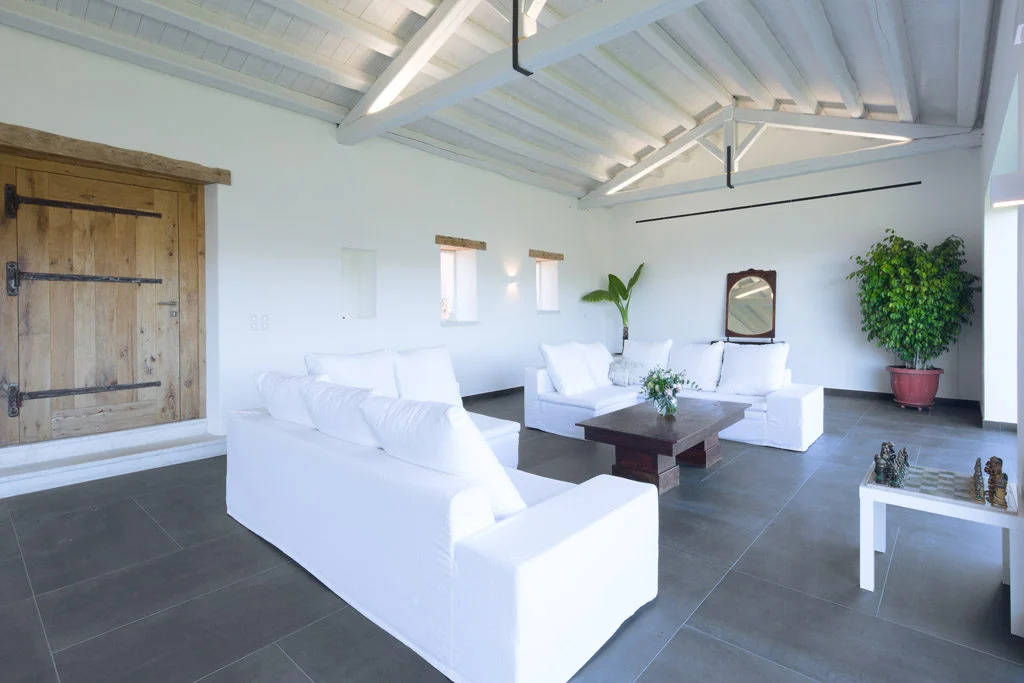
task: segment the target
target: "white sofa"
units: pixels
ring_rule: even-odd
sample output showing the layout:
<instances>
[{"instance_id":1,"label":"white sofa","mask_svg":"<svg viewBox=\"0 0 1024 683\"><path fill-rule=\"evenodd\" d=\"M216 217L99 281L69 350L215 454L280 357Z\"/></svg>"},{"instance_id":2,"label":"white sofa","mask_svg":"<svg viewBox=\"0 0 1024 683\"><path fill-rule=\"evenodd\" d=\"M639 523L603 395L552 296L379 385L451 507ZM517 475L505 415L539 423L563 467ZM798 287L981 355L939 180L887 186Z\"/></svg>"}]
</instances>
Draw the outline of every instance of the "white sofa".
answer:
<instances>
[{"instance_id":1,"label":"white sofa","mask_svg":"<svg viewBox=\"0 0 1024 683\"><path fill-rule=\"evenodd\" d=\"M725 347L722 341L707 345L683 345L673 350L668 365L677 370L687 370L687 378L703 380L705 386L715 385L713 391L684 389L679 396L690 398L751 403L742 421L723 430L718 436L723 439L796 451L806 451L823 432L824 393L821 386L792 384L790 370L783 368L778 390L753 393L735 393L717 390ZM531 367L526 369L524 392L525 426L574 438L583 438L583 428L575 426L578 422L640 403L645 400L638 386L600 386L568 395L558 392L547 367ZM702 356L703 368L683 367L690 364L695 355ZM718 353L716 345L721 345L722 353Z\"/></svg>"},{"instance_id":2,"label":"white sofa","mask_svg":"<svg viewBox=\"0 0 1024 683\"><path fill-rule=\"evenodd\" d=\"M347 443L311 428L275 419L262 410L231 413L227 430L227 509L230 515L284 552L359 611L457 683L551 683L568 681L636 610L657 596L658 500L656 488L605 474L575 486L506 468L508 475L528 507L495 523L487 490L466 480L392 457L380 450Z\"/></svg>"}]
</instances>

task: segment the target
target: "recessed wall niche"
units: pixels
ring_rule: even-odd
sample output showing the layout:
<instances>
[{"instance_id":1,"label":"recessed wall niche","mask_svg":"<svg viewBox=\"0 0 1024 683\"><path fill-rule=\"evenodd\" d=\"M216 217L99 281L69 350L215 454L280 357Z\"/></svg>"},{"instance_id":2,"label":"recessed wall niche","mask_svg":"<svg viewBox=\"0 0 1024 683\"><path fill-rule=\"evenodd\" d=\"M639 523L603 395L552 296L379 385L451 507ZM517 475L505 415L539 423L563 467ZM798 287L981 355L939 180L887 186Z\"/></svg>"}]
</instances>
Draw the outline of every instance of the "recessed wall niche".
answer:
<instances>
[{"instance_id":1,"label":"recessed wall niche","mask_svg":"<svg viewBox=\"0 0 1024 683\"><path fill-rule=\"evenodd\" d=\"M376 251L350 248L341 248L341 319L371 319L376 317L377 301L377 258Z\"/></svg>"}]
</instances>

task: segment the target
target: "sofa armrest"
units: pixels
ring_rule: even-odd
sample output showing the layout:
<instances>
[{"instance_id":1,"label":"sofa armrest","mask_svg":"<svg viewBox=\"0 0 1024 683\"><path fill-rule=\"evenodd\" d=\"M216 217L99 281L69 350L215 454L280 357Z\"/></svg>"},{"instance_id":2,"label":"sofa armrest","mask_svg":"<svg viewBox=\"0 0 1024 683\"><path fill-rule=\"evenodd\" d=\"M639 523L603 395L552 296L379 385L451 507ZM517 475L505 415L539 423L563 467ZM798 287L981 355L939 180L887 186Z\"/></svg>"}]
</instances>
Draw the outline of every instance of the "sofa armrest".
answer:
<instances>
[{"instance_id":1,"label":"sofa armrest","mask_svg":"<svg viewBox=\"0 0 1024 683\"><path fill-rule=\"evenodd\" d=\"M527 367L525 373L525 382L524 387L525 391L528 396L536 396L542 394L556 392L555 388L546 367Z\"/></svg>"},{"instance_id":2,"label":"sofa armrest","mask_svg":"<svg viewBox=\"0 0 1024 683\"><path fill-rule=\"evenodd\" d=\"M638 608L656 597L658 576L658 497L655 487L606 475L601 475L458 542L455 547L454 652L455 670L466 680L499 683L539 683L568 680Z\"/></svg>"},{"instance_id":3,"label":"sofa armrest","mask_svg":"<svg viewBox=\"0 0 1024 683\"><path fill-rule=\"evenodd\" d=\"M823 432L824 387L814 385L792 384L775 392L768 394L766 398L767 438L769 446L798 451L806 451Z\"/></svg>"}]
</instances>

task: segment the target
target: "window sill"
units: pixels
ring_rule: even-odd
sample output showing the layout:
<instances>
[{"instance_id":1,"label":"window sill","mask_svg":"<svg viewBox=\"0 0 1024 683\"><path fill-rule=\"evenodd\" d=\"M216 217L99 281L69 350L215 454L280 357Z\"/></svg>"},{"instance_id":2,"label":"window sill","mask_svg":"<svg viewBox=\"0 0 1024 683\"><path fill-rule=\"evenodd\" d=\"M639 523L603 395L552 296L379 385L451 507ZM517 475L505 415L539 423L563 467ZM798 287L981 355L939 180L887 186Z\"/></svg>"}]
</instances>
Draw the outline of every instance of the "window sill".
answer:
<instances>
[{"instance_id":1,"label":"window sill","mask_svg":"<svg viewBox=\"0 0 1024 683\"><path fill-rule=\"evenodd\" d=\"M464 321L442 320L440 324L443 327L452 327L469 326L478 325L480 321L478 320L468 321L470 320Z\"/></svg>"}]
</instances>

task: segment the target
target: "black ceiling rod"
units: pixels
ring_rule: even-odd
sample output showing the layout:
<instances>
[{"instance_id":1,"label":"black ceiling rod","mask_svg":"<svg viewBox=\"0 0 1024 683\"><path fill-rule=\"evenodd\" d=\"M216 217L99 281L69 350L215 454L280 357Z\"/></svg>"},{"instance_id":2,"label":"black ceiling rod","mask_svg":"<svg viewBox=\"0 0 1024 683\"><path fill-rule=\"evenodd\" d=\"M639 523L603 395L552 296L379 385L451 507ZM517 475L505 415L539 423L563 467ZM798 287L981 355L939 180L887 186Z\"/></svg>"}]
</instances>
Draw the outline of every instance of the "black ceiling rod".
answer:
<instances>
[{"instance_id":1,"label":"black ceiling rod","mask_svg":"<svg viewBox=\"0 0 1024 683\"><path fill-rule=\"evenodd\" d=\"M521 0L512 0L512 61L514 70L527 77L533 76L533 72L522 66L519 61L520 23L520 15L521 11L520 4Z\"/></svg>"},{"instance_id":2,"label":"black ceiling rod","mask_svg":"<svg viewBox=\"0 0 1024 683\"><path fill-rule=\"evenodd\" d=\"M733 165L732 160L732 146L728 145L725 150L726 184L729 189L735 189L732 180L732 169Z\"/></svg>"}]
</instances>

